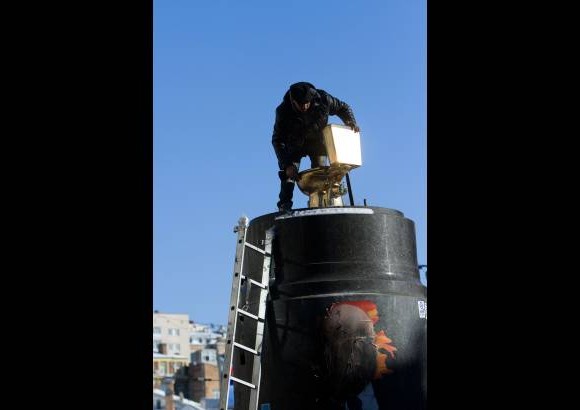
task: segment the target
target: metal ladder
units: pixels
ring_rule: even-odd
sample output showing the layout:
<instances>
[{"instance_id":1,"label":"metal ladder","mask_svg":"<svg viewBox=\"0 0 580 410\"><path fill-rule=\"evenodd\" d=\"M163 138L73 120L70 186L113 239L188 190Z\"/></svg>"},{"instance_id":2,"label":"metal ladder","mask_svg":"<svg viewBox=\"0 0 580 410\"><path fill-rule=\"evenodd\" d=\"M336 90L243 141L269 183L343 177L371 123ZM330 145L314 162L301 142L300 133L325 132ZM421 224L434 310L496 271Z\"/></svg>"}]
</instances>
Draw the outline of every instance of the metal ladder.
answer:
<instances>
[{"instance_id":1,"label":"metal ladder","mask_svg":"<svg viewBox=\"0 0 580 410\"><path fill-rule=\"evenodd\" d=\"M266 310L266 301L270 276L271 251L274 232L273 228L267 229L264 244L264 250L246 242L246 234L249 221L247 217L241 217L233 231L237 234L237 240L228 323L224 365L222 370L220 400L220 410L227 410L230 380L251 388L249 405L248 410L257 410L261 376L261 356ZM251 381L246 381L231 375L234 348L244 349L254 355ZM246 277L242 272L246 247L264 255L261 282ZM238 320L242 315L257 321L254 347L245 346L235 340L236 330ZM241 285L246 281L246 294L248 296L252 285L260 287L258 310L256 314L250 312L239 306Z\"/></svg>"}]
</instances>

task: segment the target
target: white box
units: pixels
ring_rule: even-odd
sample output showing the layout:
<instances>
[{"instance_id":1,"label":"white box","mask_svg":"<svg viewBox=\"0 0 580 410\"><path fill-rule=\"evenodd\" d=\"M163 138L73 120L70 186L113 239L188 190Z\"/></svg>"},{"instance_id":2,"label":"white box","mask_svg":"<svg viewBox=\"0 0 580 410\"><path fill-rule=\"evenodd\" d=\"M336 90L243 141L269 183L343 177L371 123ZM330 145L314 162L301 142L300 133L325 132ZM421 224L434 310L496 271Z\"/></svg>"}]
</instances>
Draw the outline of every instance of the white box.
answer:
<instances>
[{"instance_id":1,"label":"white box","mask_svg":"<svg viewBox=\"0 0 580 410\"><path fill-rule=\"evenodd\" d=\"M360 133L353 131L349 126L334 124L328 124L323 130L324 141L326 146L330 165L335 164L345 164L355 166L361 166L362 164L360 137Z\"/></svg>"}]
</instances>

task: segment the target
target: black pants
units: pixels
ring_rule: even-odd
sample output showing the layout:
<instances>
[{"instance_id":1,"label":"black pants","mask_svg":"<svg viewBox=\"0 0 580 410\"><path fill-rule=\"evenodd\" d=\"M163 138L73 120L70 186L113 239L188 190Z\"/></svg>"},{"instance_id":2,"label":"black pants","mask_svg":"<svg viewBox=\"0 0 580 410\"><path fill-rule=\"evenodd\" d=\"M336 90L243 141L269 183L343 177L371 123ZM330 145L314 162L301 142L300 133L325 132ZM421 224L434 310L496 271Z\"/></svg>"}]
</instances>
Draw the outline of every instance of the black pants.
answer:
<instances>
[{"instance_id":1,"label":"black pants","mask_svg":"<svg viewBox=\"0 0 580 410\"><path fill-rule=\"evenodd\" d=\"M306 139L304 146L289 151L288 153L292 163L299 169L301 160L303 157L308 156L311 162L311 168L313 168L325 165L326 148L323 143L323 138L321 133L320 133ZM287 177L285 171L283 163L279 162L279 169L278 173L281 183L279 198L277 205L280 210L288 210L292 209L293 201L292 201L295 182L293 179Z\"/></svg>"}]
</instances>

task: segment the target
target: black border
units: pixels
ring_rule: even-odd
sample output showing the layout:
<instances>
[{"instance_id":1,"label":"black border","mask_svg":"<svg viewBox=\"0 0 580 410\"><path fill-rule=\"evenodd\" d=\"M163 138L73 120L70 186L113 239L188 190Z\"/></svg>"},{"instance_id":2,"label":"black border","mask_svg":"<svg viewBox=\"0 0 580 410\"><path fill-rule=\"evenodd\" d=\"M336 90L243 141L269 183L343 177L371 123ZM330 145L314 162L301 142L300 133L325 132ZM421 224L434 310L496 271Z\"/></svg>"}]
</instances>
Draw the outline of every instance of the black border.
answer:
<instances>
[{"instance_id":1,"label":"black border","mask_svg":"<svg viewBox=\"0 0 580 410\"><path fill-rule=\"evenodd\" d=\"M78 3L63 10L52 7L26 28L18 26L24 43L19 49L28 56L17 61L29 70L11 81L27 104L13 103L27 109L12 140L22 146L3 152L12 159L10 180L17 188L11 196L18 204L7 216L13 224L10 242L22 246L21 253L10 255L14 258L11 290L25 292L12 306L6 325L16 337L21 350L24 345L34 359L29 367L22 362L13 367L23 393L35 401L49 406L148 409L153 407L151 359L153 229L153 0L138 0L107 5Z\"/></svg>"},{"instance_id":2,"label":"black border","mask_svg":"<svg viewBox=\"0 0 580 410\"><path fill-rule=\"evenodd\" d=\"M535 402L542 389L530 387L538 383L550 383L544 378L538 379L534 357L538 357L532 335L538 332L547 337L545 311L556 293L547 290L557 279L552 268L558 252L549 250L556 237L544 231L554 215L537 208L537 204L552 201L551 197L538 188L547 175L546 140L553 136L538 127L546 113L538 113L540 80L548 76L540 62L551 63L540 51L540 44L526 25L538 26L542 37L547 36L547 15L531 17L532 6L520 6L447 3L428 1L428 251L429 257L428 404L429 408L495 408L504 404ZM541 148L535 147L534 139L541 141ZM543 6L540 14L548 13Z\"/></svg>"}]
</instances>

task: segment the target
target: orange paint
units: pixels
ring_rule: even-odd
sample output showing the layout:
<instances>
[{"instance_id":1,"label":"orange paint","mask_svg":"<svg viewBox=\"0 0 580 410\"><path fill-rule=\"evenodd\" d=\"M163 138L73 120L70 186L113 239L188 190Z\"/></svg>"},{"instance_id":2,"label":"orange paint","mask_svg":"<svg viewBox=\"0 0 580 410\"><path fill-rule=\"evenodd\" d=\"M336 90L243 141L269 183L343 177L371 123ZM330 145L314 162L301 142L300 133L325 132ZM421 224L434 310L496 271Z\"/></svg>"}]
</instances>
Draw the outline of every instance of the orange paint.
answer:
<instances>
[{"instance_id":1,"label":"orange paint","mask_svg":"<svg viewBox=\"0 0 580 410\"><path fill-rule=\"evenodd\" d=\"M366 300L361 301L352 301L342 302L342 303L358 307L359 308L366 312L369 317L372 321L373 325L377 323L379 319L379 317L376 304L374 302Z\"/></svg>"},{"instance_id":2,"label":"orange paint","mask_svg":"<svg viewBox=\"0 0 580 410\"><path fill-rule=\"evenodd\" d=\"M374 343L377 352L376 359L376 368L374 376L374 379L378 379L386 374L392 373L394 370L387 368L387 359L394 359L395 355L394 352L398 350L392 343L392 341L386 334L385 330L381 330L375 334ZM379 318L377 307L375 303L367 300L361 301L351 301L341 302L333 304L331 308L337 305L344 304L351 305L359 308L365 312L372 321L373 326L378 322Z\"/></svg>"},{"instance_id":3,"label":"orange paint","mask_svg":"<svg viewBox=\"0 0 580 410\"><path fill-rule=\"evenodd\" d=\"M384 330L382 330L375 334L375 346L377 349L377 365L374 377L376 379L380 378L382 375L392 373L392 370L387 367L387 359L390 354L390 358L395 358L394 352L397 350L395 346L391 345L392 341L390 338L388 338Z\"/></svg>"}]
</instances>

